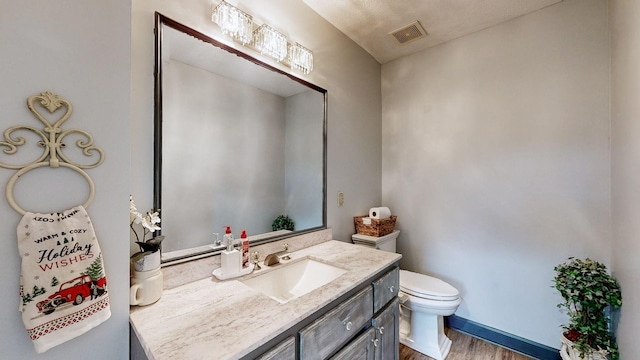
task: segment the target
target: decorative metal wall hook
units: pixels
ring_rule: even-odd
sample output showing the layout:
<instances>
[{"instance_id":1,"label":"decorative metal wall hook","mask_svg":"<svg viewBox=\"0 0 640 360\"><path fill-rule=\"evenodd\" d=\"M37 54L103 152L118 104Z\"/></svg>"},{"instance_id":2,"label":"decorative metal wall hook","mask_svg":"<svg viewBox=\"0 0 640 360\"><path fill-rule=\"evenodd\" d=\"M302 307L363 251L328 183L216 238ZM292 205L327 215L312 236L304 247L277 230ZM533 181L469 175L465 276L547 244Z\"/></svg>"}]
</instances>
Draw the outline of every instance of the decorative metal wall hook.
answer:
<instances>
[{"instance_id":1,"label":"decorative metal wall hook","mask_svg":"<svg viewBox=\"0 0 640 360\"><path fill-rule=\"evenodd\" d=\"M29 171L41 167L48 166L53 168L66 167L81 174L88 182L90 191L88 199L82 206L87 207L93 199L95 192L95 186L88 174L83 170L99 166L104 160L104 153L102 149L93 145L93 138L91 134L83 130L71 129L64 131L59 127L69 119L72 111L72 106L67 100L52 92L47 91L38 95L30 96L27 100L27 106L32 113L44 126L43 130L31 126L23 125L13 126L4 131L4 141L0 141L0 146L7 148L2 151L8 155L16 154L18 147L26 144L25 137L11 135L17 130L27 130L33 132L42 139L37 143L44 148L43 154L34 161L24 164L16 165L0 162L0 167L18 170L10 179L6 188L6 197L11 207L22 216L26 213L15 201L13 197L13 186L19 177ZM97 161L90 164L80 164L70 160L61 150L67 146L62 141L66 136L73 133L80 135L85 138L77 141L76 145L86 157L91 157L97 154ZM37 101L52 114L64 107L66 111L52 125L35 107Z\"/></svg>"}]
</instances>

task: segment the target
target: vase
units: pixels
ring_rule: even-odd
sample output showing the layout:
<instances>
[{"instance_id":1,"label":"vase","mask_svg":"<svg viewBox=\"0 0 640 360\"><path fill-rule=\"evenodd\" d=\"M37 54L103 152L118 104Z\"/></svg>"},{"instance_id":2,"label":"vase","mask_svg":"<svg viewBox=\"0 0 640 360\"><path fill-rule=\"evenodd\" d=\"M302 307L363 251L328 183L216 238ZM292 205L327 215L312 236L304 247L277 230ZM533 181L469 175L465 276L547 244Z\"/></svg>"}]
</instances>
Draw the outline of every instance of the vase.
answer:
<instances>
[{"instance_id":1,"label":"vase","mask_svg":"<svg viewBox=\"0 0 640 360\"><path fill-rule=\"evenodd\" d=\"M131 279L130 294L130 305L144 306L152 304L156 302L161 298L163 289L163 275L159 267L153 270L140 272L135 271Z\"/></svg>"},{"instance_id":2,"label":"vase","mask_svg":"<svg viewBox=\"0 0 640 360\"><path fill-rule=\"evenodd\" d=\"M566 338L563 332L560 338L562 345L560 351L560 355L563 360L607 360L606 354L603 354L603 352L592 352L586 355L586 357L581 357L579 350L575 348L573 342Z\"/></svg>"},{"instance_id":3,"label":"vase","mask_svg":"<svg viewBox=\"0 0 640 360\"><path fill-rule=\"evenodd\" d=\"M154 270L160 268L161 258L160 251L151 252L150 250L146 252L140 252L135 254L131 256L131 262L135 272L142 272Z\"/></svg>"}]
</instances>

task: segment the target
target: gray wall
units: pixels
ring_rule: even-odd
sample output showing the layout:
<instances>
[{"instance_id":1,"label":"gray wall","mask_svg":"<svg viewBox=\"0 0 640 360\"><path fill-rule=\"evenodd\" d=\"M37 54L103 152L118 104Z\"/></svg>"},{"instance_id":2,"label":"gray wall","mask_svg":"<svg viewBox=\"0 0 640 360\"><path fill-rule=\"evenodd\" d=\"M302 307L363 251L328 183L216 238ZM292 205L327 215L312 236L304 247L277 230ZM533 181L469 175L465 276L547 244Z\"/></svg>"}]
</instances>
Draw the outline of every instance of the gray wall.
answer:
<instances>
[{"instance_id":1,"label":"gray wall","mask_svg":"<svg viewBox=\"0 0 640 360\"><path fill-rule=\"evenodd\" d=\"M638 254L640 254L640 223L637 218L640 213L640 197L638 197L638 187L640 183L640 143L637 138L640 133L640 71L640 59L640 2L631 0L612 0L609 7L611 36L611 51L612 73L611 100L612 170L612 200L613 258L613 273L621 284L623 296L623 306L617 334L622 359L634 359L640 351L640 344L637 340L638 326L640 319L640 269L638 265Z\"/></svg>"},{"instance_id":2,"label":"gray wall","mask_svg":"<svg viewBox=\"0 0 640 360\"><path fill-rule=\"evenodd\" d=\"M550 286L554 275L553 267L570 256L591 257L611 265L609 126L609 45L606 0L566 0L559 4L384 65L382 69L383 115L382 200L397 215L401 232L398 248L404 256L400 265L408 269L438 276L459 289L464 299L456 315L535 341L558 348L559 325L567 319L555 306L562 299Z\"/></svg>"},{"instance_id":3,"label":"gray wall","mask_svg":"<svg viewBox=\"0 0 640 360\"><path fill-rule=\"evenodd\" d=\"M128 215L130 136L130 20L131 10L129 1L88 2L63 0L53 2L32 0L16 1L2 0L0 16L0 46L2 53L0 96L0 132L13 125L30 125L41 128L41 123L34 118L26 107L26 97L52 90L70 101L74 111L62 129L78 128L93 133L95 144L105 151L105 162L97 168L86 170L95 183L96 194L93 203L87 208L103 253L111 303L112 318L94 329L41 355L36 354L24 328L18 311L19 297L20 256L17 249L16 230L20 216L9 207L3 196L0 202L0 228L3 250L0 254L0 287L3 292L0 313L0 358L4 360L15 359L126 359L128 355L128 321L129 253ZM88 188L82 177L65 169L50 169L40 168L26 174L17 182L14 195L19 204L27 210L44 212L67 209L85 201ZM14 171L0 168L0 183L3 190ZM27 152L38 147L33 141L22 147ZM65 150L72 151L74 144L70 142ZM8 161L2 152L0 161Z\"/></svg>"},{"instance_id":4,"label":"gray wall","mask_svg":"<svg viewBox=\"0 0 640 360\"><path fill-rule=\"evenodd\" d=\"M368 54L300 1L276 0L272 1L248 0L241 3L240 8L254 16L256 22L269 24L288 34L290 39L301 43L314 52L314 71L308 75L301 75L259 54L255 56L328 90L328 226L333 228L334 239L348 241L354 231L353 216L366 213L370 207L380 205L381 171L381 122L380 65ZM132 134L133 142L131 151L135 156L131 179L131 190L137 200L139 208L144 209L152 206L152 165L149 160L153 158L153 40L154 10L241 50L247 49L228 40L210 20L210 3L197 0L175 1L168 0L142 1L132 1L132 46L135 50L132 54ZM336 199L338 190L345 192L345 206L338 208ZM132 253L137 248L131 247Z\"/></svg>"}]
</instances>

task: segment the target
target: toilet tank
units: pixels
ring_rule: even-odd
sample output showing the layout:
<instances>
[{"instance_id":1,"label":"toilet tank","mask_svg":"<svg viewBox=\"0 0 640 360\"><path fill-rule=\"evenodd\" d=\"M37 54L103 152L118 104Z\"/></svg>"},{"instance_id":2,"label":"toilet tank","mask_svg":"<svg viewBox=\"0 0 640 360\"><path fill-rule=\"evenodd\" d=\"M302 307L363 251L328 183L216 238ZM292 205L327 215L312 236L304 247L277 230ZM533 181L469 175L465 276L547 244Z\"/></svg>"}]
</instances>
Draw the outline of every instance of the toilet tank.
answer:
<instances>
[{"instance_id":1,"label":"toilet tank","mask_svg":"<svg viewBox=\"0 0 640 360\"><path fill-rule=\"evenodd\" d=\"M399 230L394 230L393 232L387 235L380 237L375 237L367 235L357 234L352 234L352 240L354 244L367 246L372 247L385 251L392 252L396 253L396 246L397 238L400 232Z\"/></svg>"}]
</instances>

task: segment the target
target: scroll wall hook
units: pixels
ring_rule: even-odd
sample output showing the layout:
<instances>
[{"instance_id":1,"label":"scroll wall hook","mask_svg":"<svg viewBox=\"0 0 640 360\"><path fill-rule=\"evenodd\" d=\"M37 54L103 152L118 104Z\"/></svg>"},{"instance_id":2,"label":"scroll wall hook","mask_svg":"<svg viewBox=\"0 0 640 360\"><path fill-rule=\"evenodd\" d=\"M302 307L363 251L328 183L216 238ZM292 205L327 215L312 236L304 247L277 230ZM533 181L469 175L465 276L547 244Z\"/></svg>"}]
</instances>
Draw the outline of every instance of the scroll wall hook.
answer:
<instances>
[{"instance_id":1,"label":"scroll wall hook","mask_svg":"<svg viewBox=\"0 0 640 360\"><path fill-rule=\"evenodd\" d=\"M91 134L83 130L76 129L62 130L61 125L69 119L72 111L72 105L65 99L54 93L47 91L38 95L30 96L27 100L27 105L32 114L44 125L43 131L33 126L21 125L9 127L4 133L4 141L0 141L0 146L7 148L2 151L8 155L16 154L18 147L26 144L25 138L13 135L14 131L26 130L34 133L43 139L37 143L44 148L43 154L35 160L29 163L16 165L0 162L0 167L9 169L18 170L9 180L5 192L9 205L17 212L23 216L26 212L15 201L13 195L13 188L18 178L31 170L46 166L53 168L66 167L82 175L89 184L89 195L83 206L87 207L92 201L95 193L95 186L89 175L83 170L99 166L104 160L104 153L102 149L93 145L93 138ZM77 141L76 145L85 156L91 157L97 154L98 158L96 162L86 165L80 164L70 160L61 150L67 146L62 141L68 134L78 134L85 138ZM64 107L65 111L52 125L36 108L36 101L52 114Z\"/></svg>"}]
</instances>

